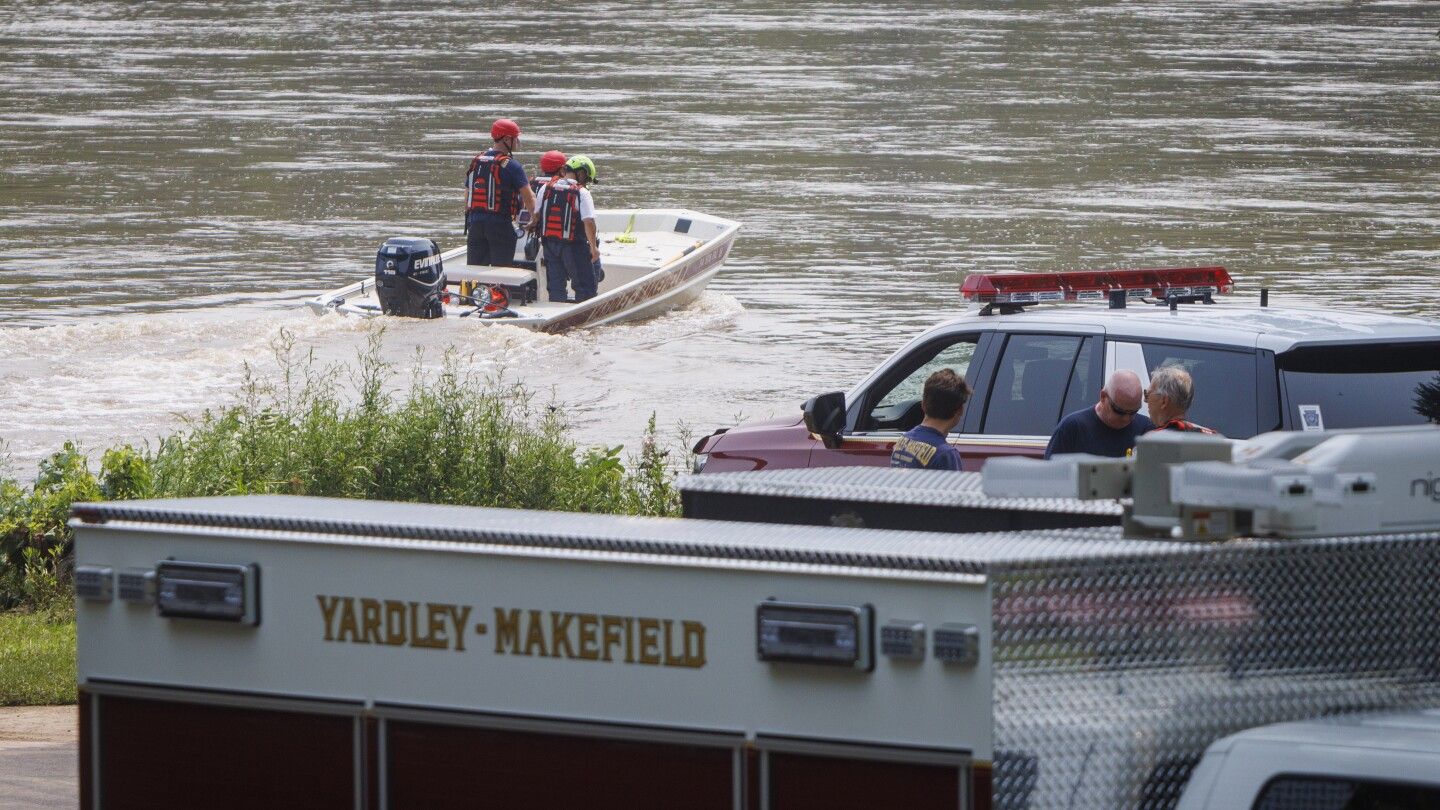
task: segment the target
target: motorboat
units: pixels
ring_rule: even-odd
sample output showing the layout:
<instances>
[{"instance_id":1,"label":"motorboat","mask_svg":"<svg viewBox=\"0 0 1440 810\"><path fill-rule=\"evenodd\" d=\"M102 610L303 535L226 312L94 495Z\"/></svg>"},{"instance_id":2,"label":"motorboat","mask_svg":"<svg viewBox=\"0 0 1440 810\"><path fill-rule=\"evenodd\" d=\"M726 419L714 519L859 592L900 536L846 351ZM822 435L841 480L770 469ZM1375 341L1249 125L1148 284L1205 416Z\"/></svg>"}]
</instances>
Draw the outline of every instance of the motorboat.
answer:
<instances>
[{"instance_id":1,"label":"motorboat","mask_svg":"<svg viewBox=\"0 0 1440 810\"><path fill-rule=\"evenodd\" d=\"M432 239L400 237L388 240L378 253L375 274L306 301L315 313L374 317L396 315L423 318L469 318L552 332L649 317L695 300L727 258L741 223L684 209L608 209L595 212L603 276L596 297L580 302L550 302L547 295L543 255L527 260L521 238L513 267L467 265L465 246L442 252Z\"/></svg>"}]
</instances>

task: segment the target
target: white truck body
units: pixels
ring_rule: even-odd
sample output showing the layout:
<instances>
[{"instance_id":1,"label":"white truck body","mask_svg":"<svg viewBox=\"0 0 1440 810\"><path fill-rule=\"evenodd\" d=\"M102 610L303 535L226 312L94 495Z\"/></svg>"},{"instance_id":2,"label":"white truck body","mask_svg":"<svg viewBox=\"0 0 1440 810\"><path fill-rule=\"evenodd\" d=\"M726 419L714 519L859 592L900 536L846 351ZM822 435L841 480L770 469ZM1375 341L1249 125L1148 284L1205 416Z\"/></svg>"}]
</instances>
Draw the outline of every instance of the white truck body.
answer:
<instances>
[{"instance_id":1,"label":"white truck body","mask_svg":"<svg viewBox=\"0 0 1440 810\"><path fill-rule=\"evenodd\" d=\"M582 800L591 807L1172 807L1206 746L1234 731L1276 722L1370 709L1440 706L1440 533L1213 543L1125 539L1117 527L969 535L600 516L264 496L87 505L76 508L77 563L84 582L77 612L82 703L82 797L87 806L122 807L232 797L236 806L281 803L270 782L277 769L310 792L305 807L458 806L480 786L496 801L541 806ZM178 617L172 610L222 592L166 569L193 563L236 566L250 577L204 610L243 606L234 621ZM790 631L761 621L778 600L785 611L818 605L861 617L833 633L793 612ZM871 646L853 665L763 659L767 632L806 656ZM133 586L158 570L169 616ZM942 654L936 638L967 638L975 640L974 658ZM925 634L914 654L890 643L918 625ZM217 735L177 747L163 743L201 727ZM203 775L204 793L175 778L177 771ZM555 777L587 767L583 790Z\"/></svg>"}]
</instances>

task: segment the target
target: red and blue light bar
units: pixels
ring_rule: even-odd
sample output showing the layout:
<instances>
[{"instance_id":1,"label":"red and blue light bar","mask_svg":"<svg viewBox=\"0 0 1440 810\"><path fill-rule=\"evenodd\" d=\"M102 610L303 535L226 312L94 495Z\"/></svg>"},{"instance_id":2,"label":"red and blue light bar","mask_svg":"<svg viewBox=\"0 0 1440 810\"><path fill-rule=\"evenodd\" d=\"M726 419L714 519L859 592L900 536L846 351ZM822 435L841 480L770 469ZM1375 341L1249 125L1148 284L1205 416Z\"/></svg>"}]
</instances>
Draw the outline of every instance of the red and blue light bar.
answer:
<instances>
[{"instance_id":1,"label":"red and blue light bar","mask_svg":"<svg viewBox=\"0 0 1440 810\"><path fill-rule=\"evenodd\" d=\"M1233 286L1232 278L1224 267L1206 267L1064 272L1056 273L1004 273L967 275L960 289L963 299L979 303L1012 304L1030 304L1051 301L1107 301L1113 291L1124 291L1127 298L1140 299L1147 298L1198 297L1231 293Z\"/></svg>"}]
</instances>

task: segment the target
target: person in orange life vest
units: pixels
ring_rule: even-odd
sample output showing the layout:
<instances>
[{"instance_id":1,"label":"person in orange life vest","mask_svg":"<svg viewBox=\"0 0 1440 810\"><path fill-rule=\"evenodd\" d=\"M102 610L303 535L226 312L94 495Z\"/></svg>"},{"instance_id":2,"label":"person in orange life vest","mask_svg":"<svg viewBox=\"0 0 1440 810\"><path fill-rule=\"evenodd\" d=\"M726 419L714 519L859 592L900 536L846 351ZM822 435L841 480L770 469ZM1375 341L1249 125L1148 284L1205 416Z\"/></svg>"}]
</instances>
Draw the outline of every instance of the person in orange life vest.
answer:
<instances>
[{"instance_id":1,"label":"person in orange life vest","mask_svg":"<svg viewBox=\"0 0 1440 810\"><path fill-rule=\"evenodd\" d=\"M1194 399L1193 381L1189 373L1181 366L1163 366L1151 375L1150 385L1144 394L1144 399L1151 422L1156 426L1153 430L1170 430L1218 435L1216 431L1186 420L1186 414Z\"/></svg>"},{"instance_id":2,"label":"person in orange life vest","mask_svg":"<svg viewBox=\"0 0 1440 810\"><path fill-rule=\"evenodd\" d=\"M539 172L528 181L536 203L534 209L523 211L518 221L528 233L525 249L526 260L534 261L539 253L541 244L535 218L544 188L548 182L561 176L567 158L565 154L557 150L551 150L544 153L539 160ZM551 258L547 255L544 262L549 263Z\"/></svg>"},{"instance_id":3,"label":"person in orange life vest","mask_svg":"<svg viewBox=\"0 0 1440 810\"><path fill-rule=\"evenodd\" d=\"M587 186L597 181L594 162L581 154L566 161L563 176L547 183L537 204L536 226L541 234L545 250L547 293L551 302L566 302L566 280L574 289L574 302L584 301L597 295L597 280L593 267L599 256L593 199Z\"/></svg>"},{"instance_id":4,"label":"person in orange life vest","mask_svg":"<svg viewBox=\"0 0 1440 810\"><path fill-rule=\"evenodd\" d=\"M491 129L493 147L472 159L466 180L467 210L466 224L467 244L467 265L513 265L517 238L513 222L521 210L534 210L534 196L519 160L513 158L513 151L518 147L520 129L514 121L502 118L495 121Z\"/></svg>"},{"instance_id":5,"label":"person in orange life vest","mask_svg":"<svg viewBox=\"0 0 1440 810\"><path fill-rule=\"evenodd\" d=\"M529 181L531 189L536 198L537 203L544 186L551 180L561 177L568 157L562 152L557 150L551 150L544 153L539 160L539 173Z\"/></svg>"}]
</instances>

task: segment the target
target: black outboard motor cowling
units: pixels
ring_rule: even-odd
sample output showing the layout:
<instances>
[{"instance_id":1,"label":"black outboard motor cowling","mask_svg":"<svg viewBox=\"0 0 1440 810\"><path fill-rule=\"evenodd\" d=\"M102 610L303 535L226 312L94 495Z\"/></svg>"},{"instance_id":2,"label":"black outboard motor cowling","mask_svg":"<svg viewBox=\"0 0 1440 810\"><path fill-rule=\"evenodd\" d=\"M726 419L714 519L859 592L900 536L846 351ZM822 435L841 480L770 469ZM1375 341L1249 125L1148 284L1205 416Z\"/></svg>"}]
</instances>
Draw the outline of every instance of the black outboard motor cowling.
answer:
<instances>
[{"instance_id":1,"label":"black outboard motor cowling","mask_svg":"<svg viewBox=\"0 0 1440 810\"><path fill-rule=\"evenodd\" d=\"M429 319L444 316L440 295L445 286L445 277L439 248L433 240L413 237L392 237L386 241L378 251L375 275L376 292L384 315Z\"/></svg>"}]
</instances>

